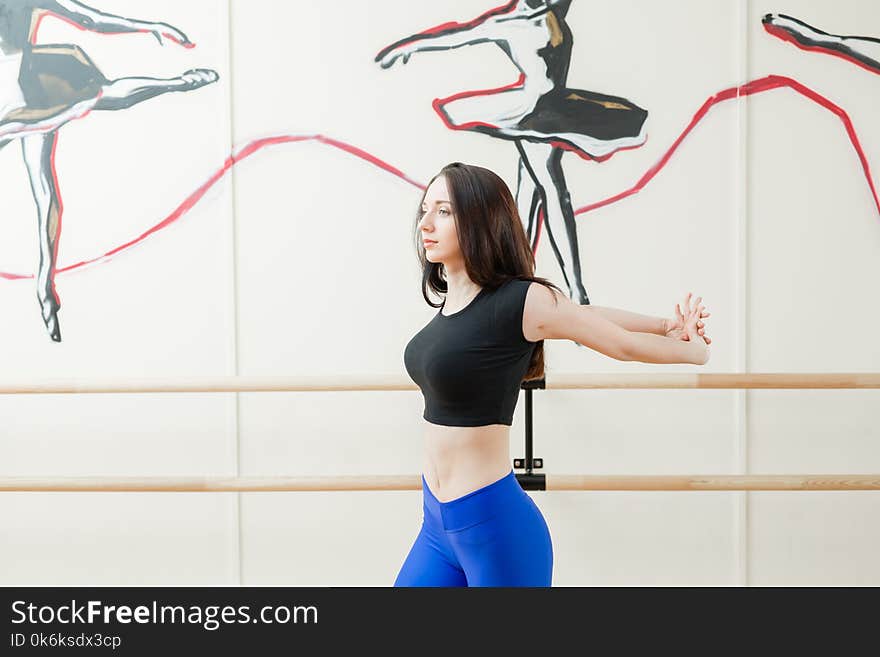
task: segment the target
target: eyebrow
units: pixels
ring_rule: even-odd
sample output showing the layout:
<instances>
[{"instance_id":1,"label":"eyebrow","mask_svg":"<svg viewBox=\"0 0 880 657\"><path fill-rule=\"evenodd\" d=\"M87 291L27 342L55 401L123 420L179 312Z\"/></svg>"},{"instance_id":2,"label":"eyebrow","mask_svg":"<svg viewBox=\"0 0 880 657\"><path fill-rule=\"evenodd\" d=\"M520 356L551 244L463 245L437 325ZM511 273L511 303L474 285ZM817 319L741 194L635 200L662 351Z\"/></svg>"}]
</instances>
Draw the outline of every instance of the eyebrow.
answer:
<instances>
[{"instance_id":1,"label":"eyebrow","mask_svg":"<svg viewBox=\"0 0 880 657\"><path fill-rule=\"evenodd\" d=\"M437 200L433 203L436 205L442 203L446 203L451 205L451 202L446 200ZM423 200L422 205L424 205L425 204Z\"/></svg>"}]
</instances>

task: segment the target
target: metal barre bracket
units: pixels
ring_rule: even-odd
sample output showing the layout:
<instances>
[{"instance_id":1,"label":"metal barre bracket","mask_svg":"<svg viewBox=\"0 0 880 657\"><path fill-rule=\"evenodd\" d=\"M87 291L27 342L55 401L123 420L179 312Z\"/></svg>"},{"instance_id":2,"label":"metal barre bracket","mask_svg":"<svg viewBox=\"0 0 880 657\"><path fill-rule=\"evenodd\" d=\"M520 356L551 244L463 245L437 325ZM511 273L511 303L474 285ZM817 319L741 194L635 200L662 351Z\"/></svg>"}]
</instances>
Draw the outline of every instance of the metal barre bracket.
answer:
<instances>
[{"instance_id":1,"label":"metal barre bracket","mask_svg":"<svg viewBox=\"0 0 880 657\"><path fill-rule=\"evenodd\" d=\"M541 469L543 465L543 458L533 456L533 424L532 391L536 389L546 389L546 379L542 377L538 379L530 379L521 382L521 389L525 390L525 458L514 458L513 463L514 469L525 469L525 473L516 473L516 478L524 490L546 490L546 475L534 473L532 469Z\"/></svg>"},{"instance_id":2,"label":"metal barre bracket","mask_svg":"<svg viewBox=\"0 0 880 657\"><path fill-rule=\"evenodd\" d=\"M516 478L524 490L546 490L546 477L544 474L524 473L516 473Z\"/></svg>"}]
</instances>

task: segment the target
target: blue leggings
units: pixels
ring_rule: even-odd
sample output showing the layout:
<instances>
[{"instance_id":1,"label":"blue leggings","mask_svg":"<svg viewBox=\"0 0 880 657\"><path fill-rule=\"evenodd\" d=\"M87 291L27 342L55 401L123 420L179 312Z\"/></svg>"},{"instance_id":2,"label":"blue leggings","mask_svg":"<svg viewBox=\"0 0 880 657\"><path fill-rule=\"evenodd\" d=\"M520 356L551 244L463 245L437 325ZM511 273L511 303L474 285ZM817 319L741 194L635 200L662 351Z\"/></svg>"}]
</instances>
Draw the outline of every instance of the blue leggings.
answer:
<instances>
[{"instance_id":1,"label":"blue leggings","mask_svg":"<svg viewBox=\"0 0 880 657\"><path fill-rule=\"evenodd\" d=\"M504 587L518 586L537 587L551 587L553 554L550 533L544 518L534 500L523 490L512 469L505 477L458 498L444 503L435 498L422 475L423 503L423 521L419 532L397 576L394 586L451 587L477 586Z\"/></svg>"}]
</instances>

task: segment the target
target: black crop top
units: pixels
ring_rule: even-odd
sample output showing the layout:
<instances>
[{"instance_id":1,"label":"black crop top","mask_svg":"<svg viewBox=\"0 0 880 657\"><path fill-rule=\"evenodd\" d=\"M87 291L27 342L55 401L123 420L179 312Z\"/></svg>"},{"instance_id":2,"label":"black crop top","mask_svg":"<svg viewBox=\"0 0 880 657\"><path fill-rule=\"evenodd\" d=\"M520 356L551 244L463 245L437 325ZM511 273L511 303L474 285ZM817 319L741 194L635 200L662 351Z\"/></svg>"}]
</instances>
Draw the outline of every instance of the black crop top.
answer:
<instances>
[{"instance_id":1,"label":"black crop top","mask_svg":"<svg viewBox=\"0 0 880 657\"><path fill-rule=\"evenodd\" d=\"M525 298L532 280L510 279L494 290L484 287L463 309L447 316L440 312L409 341L404 352L404 362L409 375L422 391L425 404L423 418L432 423L450 426L480 426L492 424L511 425L522 379L528 368L536 342L528 341L521 332Z\"/></svg>"}]
</instances>

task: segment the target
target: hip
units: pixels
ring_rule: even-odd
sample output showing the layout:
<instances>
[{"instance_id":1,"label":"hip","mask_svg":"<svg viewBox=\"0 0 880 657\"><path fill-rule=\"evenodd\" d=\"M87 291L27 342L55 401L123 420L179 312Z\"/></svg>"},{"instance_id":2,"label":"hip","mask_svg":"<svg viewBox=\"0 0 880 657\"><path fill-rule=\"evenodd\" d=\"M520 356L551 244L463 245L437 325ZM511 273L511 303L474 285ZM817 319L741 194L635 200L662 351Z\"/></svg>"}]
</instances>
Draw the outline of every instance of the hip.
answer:
<instances>
[{"instance_id":1,"label":"hip","mask_svg":"<svg viewBox=\"0 0 880 657\"><path fill-rule=\"evenodd\" d=\"M424 522L433 529L448 534L457 533L486 523L490 520L503 520L507 524L516 524L522 529L528 526L535 526L546 532L547 526L542 514L532 498L523 490L512 469L509 467L505 475L490 483L463 495L445 502L436 498L424 477L422 477Z\"/></svg>"}]
</instances>

